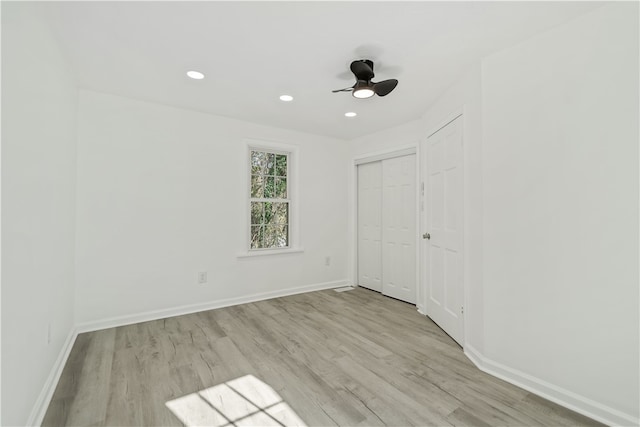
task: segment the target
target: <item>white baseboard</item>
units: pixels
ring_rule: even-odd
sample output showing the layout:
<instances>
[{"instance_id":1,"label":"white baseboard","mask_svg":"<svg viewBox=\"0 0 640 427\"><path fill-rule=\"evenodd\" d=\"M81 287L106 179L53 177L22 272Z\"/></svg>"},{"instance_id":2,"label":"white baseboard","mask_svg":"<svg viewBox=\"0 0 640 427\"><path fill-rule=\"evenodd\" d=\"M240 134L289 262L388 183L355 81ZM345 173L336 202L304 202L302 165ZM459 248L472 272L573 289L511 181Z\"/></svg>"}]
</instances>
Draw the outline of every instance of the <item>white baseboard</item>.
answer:
<instances>
[{"instance_id":1,"label":"white baseboard","mask_svg":"<svg viewBox=\"0 0 640 427\"><path fill-rule=\"evenodd\" d=\"M143 322L155 320L181 315L253 302L297 294L340 287L347 285L348 281L344 280L340 280L290 288L276 291L260 293L234 298L225 299L164 309L145 312L137 314L116 317L95 321L78 324L76 327L78 333L82 333Z\"/></svg>"},{"instance_id":2,"label":"white baseboard","mask_svg":"<svg viewBox=\"0 0 640 427\"><path fill-rule=\"evenodd\" d=\"M27 426L40 426L43 420L61 375L76 339L78 333L75 326L69 333L46 381L31 412L27 421Z\"/></svg>"},{"instance_id":3,"label":"white baseboard","mask_svg":"<svg viewBox=\"0 0 640 427\"><path fill-rule=\"evenodd\" d=\"M467 343L464 349L465 354L480 370L517 386L574 411L610 426L639 426L640 419L612 408L540 379L487 358Z\"/></svg>"}]
</instances>

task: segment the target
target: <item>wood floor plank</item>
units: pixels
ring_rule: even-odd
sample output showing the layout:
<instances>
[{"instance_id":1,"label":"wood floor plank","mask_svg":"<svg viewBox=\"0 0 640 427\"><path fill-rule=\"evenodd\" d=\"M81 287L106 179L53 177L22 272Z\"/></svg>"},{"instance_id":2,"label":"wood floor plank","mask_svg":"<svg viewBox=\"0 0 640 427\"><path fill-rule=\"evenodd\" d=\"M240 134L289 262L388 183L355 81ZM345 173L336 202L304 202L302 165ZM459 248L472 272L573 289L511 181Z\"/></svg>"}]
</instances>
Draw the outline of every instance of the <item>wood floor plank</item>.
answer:
<instances>
[{"instance_id":1,"label":"wood floor plank","mask_svg":"<svg viewBox=\"0 0 640 427\"><path fill-rule=\"evenodd\" d=\"M218 312L216 318L223 329L227 332L238 348L258 371L260 380L264 381L277 391L304 420L313 425L335 425L331 417L318 403L318 396L311 393L309 388L300 379L304 374L299 366L295 367L286 350L272 341L261 326L259 319L247 319L245 315L245 309L241 307L232 307ZM229 333L233 330L233 334Z\"/></svg>"},{"instance_id":2,"label":"wood floor plank","mask_svg":"<svg viewBox=\"0 0 640 427\"><path fill-rule=\"evenodd\" d=\"M455 426L480 427L491 427L491 425L482 420L473 414L469 412L463 408L458 408L452 412L447 418L450 423Z\"/></svg>"},{"instance_id":3,"label":"wood floor plank","mask_svg":"<svg viewBox=\"0 0 640 427\"><path fill-rule=\"evenodd\" d=\"M112 372L112 359L115 341L115 329L107 329L90 334L88 344L86 348L86 360L82 365L82 369L79 374L77 392L70 404L69 417L76 420L79 425L91 425L104 423L106 416L107 405L109 394L109 382Z\"/></svg>"},{"instance_id":4,"label":"wood floor plank","mask_svg":"<svg viewBox=\"0 0 640 427\"><path fill-rule=\"evenodd\" d=\"M445 426L450 424L445 419L446 414L438 413L438 409L431 405L425 405L412 399L405 393L375 374L363 364L348 357L344 357L337 361L339 366L345 371L350 371L360 384L371 392L375 394L379 403L375 405L380 407L376 413L386 425L393 425L397 419L397 415L389 416L385 414L381 415L383 408L387 411L391 409L397 410L401 410L409 425L426 425ZM371 402L367 406L374 406Z\"/></svg>"},{"instance_id":5,"label":"wood floor plank","mask_svg":"<svg viewBox=\"0 0 640 427\"><path fill-rule=\"evenodd\" d=\"M141 393L140 380L138 373L139 365L136 359L136 353L135 349L127 348L123 348L115 351L113 355L112 366L112 373L109 386L110 391L105 420L105 425L125 425L127 422L135 425L143 425L142 415L142 402L136 398Z\"/></svg>"},{"instance_id":6,"label":"wood floor plank","mask_svg":"<svg viewBox=\"0 0 640 427\"><path fill-rule=\"evenodd\" d=\"M43 426L117 426L246 425L445 426L449 425L472 426L595 426L600 424L478 370L466 357L459 346L426 317L419 315L413 306L361 288L346 292L320 291L141 323L78 335L44 419Z\"/></svg>"}]
</instances>

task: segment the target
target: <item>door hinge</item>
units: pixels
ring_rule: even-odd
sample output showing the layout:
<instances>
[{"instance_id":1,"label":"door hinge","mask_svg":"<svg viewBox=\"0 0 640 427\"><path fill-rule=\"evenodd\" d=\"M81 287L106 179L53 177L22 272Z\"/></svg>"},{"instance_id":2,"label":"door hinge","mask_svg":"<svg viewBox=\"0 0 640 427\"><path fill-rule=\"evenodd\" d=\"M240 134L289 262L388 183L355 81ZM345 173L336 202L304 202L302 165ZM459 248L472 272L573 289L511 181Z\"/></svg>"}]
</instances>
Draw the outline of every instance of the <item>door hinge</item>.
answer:
<instances>
[{"instance_id":1,"label":"door hinge","mask_svg":"<svg viewBox=\"0 0 640 427\"><path fill-rule=\"evenodd\" d=\"M424 188L425 186L423 181L421 184L421 193L423 197L424 195Z\"/></svg>"},{"instance_id":2,"label":"door hinge","mask_svg":"<svg viewBox=\"0 0 640 427\"><path fill-rule=\"evenodd\" d=\"M461 314L464 314L464 306L461 306L461 310L460 308Z\"/></svg>"}]
</instances>

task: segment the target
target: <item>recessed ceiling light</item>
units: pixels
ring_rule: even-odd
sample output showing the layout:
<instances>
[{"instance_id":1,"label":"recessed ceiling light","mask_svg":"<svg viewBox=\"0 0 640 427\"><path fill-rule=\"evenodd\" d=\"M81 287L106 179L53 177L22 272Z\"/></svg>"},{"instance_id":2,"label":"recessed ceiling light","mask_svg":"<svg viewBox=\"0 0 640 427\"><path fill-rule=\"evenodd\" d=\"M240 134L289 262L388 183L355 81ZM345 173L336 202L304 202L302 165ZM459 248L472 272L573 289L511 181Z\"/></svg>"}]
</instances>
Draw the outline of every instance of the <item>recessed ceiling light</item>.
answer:
<instances>
[{"instance_id":1,"label":"recessed ceiling light","mask_svg":"<svg viewBox=\"0 0 640 427\"><path fill-rule=\"evenodd\" d=\"M357 116L357 113L353 112L349 112L345 113L345 116L350 118L353 117Z\"/></svg>"},{"instance_id":2,"label":"recessed ceiling light","mask_svg":"<svg viewBox=\"0 0 640 427\"><path fill-rule=\"evenodd\" d=\"M199 80L204 78L205 77L203 73L196 71L189 71L185 74L187 74L187 76L193 79Z\"/></svg>"},{"instance_id":3,"label":"recessed ceiling light","mask_svg":"<svg viewBox=\"0 0 640 427\"><path fill-rule=\"evenodd\" d=\"M290 95L281 95L279 98L280 100L285 102L289 102L293 100L293 97Z\"/></svg>"}]
</instances>

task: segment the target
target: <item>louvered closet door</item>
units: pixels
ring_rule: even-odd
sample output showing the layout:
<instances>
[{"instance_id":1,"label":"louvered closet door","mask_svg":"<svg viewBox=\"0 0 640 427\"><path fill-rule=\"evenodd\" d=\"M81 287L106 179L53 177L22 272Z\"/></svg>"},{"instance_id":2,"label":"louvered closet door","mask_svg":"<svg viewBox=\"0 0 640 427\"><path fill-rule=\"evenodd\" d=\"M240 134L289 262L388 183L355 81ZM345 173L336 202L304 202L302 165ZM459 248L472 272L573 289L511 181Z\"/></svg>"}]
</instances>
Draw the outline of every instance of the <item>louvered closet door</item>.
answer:
<instances>
[{"instance_id":1,"label":"louvered closet door","mask_svg":"<svg viewBox=\"0 0 640 427\"><path fill-rule=\"evenodd\" d=\"M382 256L381 247L382 231L381 227L382 207L382 162L374 162L357 166L358 174L358 285L380 292L382 291Z\"/></svg>"}]
</instances>

